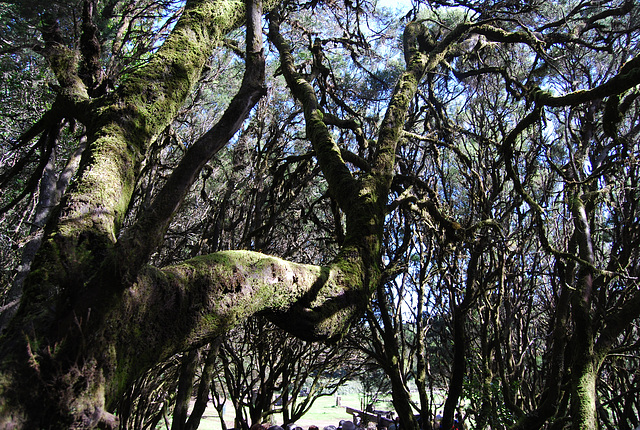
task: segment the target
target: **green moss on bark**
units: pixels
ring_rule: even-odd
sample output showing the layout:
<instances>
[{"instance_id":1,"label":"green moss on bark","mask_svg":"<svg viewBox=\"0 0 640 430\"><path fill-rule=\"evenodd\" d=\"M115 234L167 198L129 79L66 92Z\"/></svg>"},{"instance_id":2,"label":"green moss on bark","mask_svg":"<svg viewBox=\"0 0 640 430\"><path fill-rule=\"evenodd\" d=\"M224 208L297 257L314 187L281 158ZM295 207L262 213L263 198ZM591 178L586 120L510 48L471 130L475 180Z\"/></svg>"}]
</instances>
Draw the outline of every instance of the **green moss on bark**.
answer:
<instances>
[{"instance_id":1,"label":"green moss on bark","mask_svg":"<svg viewBox=\"0 0 640 430\"><path fill-rule=\"evenodd\" d=\"M81 168L82 174L70 197L58 233L67 236L79 235L84 231L92 231L96 235L102 235L114 241L130 201L140 166L149 146L173 119L200 76L203 67L221 34L234 26L241 18L244 10L243 1L224 1L214 2L199 0L187 2L184 12L170 36L147 64L128 76L119 88L116 95L106 106L94 116L90 130L90 144Z\"/></svg>"},{"instance_id":2,"label":"green moss on bark","mask_svg":"<svg viewBox=\"0 0 640 430\"><path fill-rule=\"evenodd\" d=\"M275 257L249 251L225 251L195 258L163 270L148 268L139 278L136 284L126 291L122 305L117 307L107 319L112 332L129 333L125 339L111 339L105 335L104 343L115 345L105 353L114 364L113 376L109 377L108 398L113 399L144 370L160 360L208 341L222 334L251 315L261 313L272 317L294 332L303 327L307 335L323 336L327 338L339 336L349 324L355 311L363 302L363 268L360 258L340 259L328 267L295 264Z\"/></svg>"},{"instance_id":3,"label":"green moss on bark","mask_svg":"<svg viewBox=\"0 0 640 430\"><path fill-rule=\"evenodd\" d=\"M598 370L595 365L590 364L581 368L573 369L576 373L573 378L572 403L572 428L576 430L598 430L596 402L596 383L598 375Z\"/></svg>"}]
</instances>

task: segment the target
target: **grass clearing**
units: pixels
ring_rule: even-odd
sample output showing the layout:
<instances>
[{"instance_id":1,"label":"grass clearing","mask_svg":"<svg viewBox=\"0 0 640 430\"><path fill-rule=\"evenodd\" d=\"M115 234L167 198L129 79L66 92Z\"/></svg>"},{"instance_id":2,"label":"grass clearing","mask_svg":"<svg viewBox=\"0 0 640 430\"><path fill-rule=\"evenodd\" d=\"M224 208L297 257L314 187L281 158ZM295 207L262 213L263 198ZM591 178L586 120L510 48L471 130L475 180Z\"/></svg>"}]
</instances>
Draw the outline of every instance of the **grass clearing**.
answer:
<instances>
[{"instance_id":1,"label":"grass clearing","mask_svg":"<svg viewBox=\"0 0 640 430\"><path fill-rule=\"evenodd\" d=\"M295 422L305 430L311 425L316 425L321 429L326 426L331 425L337 426L340 420L350 420L352 416L346 413L346 406L360 410L361 404L361 397L357 394L346 394L341 396L341 406L336 406L336 396L326 396L318 398L314 403L311 409L301 419ZM200 425L199 429L204 430L221 430L222 427L216 411L213 406L209 406L206 410ZM234 423L234 418L233 409L230 402L225 409L225 422L228 428L232 428ZM391 402L384 400L376 403L376 409L387 410L392 410ZM277 416L273 418L274 424L282 425L282 416ZM157 428L164 429L164 426Z\"/></svg>"}]
</instances>

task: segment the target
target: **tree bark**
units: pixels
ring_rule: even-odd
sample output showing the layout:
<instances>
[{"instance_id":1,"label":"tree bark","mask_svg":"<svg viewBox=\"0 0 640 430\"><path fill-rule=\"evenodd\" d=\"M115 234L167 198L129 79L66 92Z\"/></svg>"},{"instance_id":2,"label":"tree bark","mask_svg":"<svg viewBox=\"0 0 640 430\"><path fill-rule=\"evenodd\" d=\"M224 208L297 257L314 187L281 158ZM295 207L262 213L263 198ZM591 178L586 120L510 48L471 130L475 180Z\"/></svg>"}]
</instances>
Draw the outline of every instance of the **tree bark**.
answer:
<instances>
[{"instance_id":1,"label":"tree bark","mask_svg":"<svg viewBox=\"0 0 640 430\"><path fill-rule=\"evenodd\" d=\"M198 350L193 349L183 355L179 373L178 388L176 395L176 400L172 416L172 421L171 430L184 430L187 421L189 405L191 398L196 370L199 358Z\"/></svg>"},{"instance_id":2,"label":"tree bark","mask_svg":"<svg viewBox=\"0 0 640 430\"><path fill-rule=\"evenodd\" d=\"M443 429L452 428L458 403L463 391L464 378L466 374L466 344L467 340L465 324L467 317L467 310L460 305L453 308L453 355L452 372L443 411L443 417L441 423Z\"/></svg>"},{"instance_id":3,"label":"tree bark","mask_svg":"<svg viewBox=\"0 0 640 430\"><path fill-rule=\"evenodd\" d=\"M61 198L78 166L80 157L86 146L86 136L82 137L79 146L73 153L59 176L55 176L54 169L56 156L55 143L64 124L58 123L45 132L46 140L54 140L46 146L53 148L44 170L38 195L38 201L32 221L30 232L31 238L23 247L21 259L11 286L7 294L8 304L0 308L0 333L2 333L7 324L17 311L24 285L32 264L41 245L44 233L44 228L54 209L60 202Z\"/></svg>"},{"instance_id":4,"label":"tree bark","mask_svg":"<svg viewBox=\"0 0 640 430\"><path fill-rule=\"evenodd\" d=\"M379 285L377 291L378 310L382 324L379 324L371 312L368 318L371 330L375 330L373 341L378 363L385 371L391 383L392 401L402 429L419 429L418 423L416 419L410 392L405 379L405 373L403 367L403 359L399 353L401 349L397 337L397 330L402 330L402 326L398 327L393 324L391 313L389 309L389 301L383 285Z\"/></svg>"},{"instance_id":5,"label":"tree bark","mask_svg":"<svg viewBox=\"0 0 640 430\"><path fill-rule=\"evenodd\" d=\"M208 405L210 386L216 358L219 350L220 340L216 340L211 344L206 356L200 380L198 386L194 407L184 427L185 430L195 430L198 428L203 415Z\"/></svg>"},{"instance_id":6,"label":"tree bark","mask_svg":"<svg viewBox=\"0 0 640 430\"><path fill-rule=\"evenodd\" d=\"M442 428L447 429L453 426L457 406L463 391L464 379L466 375L467 367L467 359L466 355L468 338L466 325L469 317L469 311L473 303L476 301L478 293L479 272L479 262L483 249L483 243L479 242L470 251L471 254L467 269L467 275L464 297L459 304L453 304L452 314L453 348L453 359L450 379L443 411L443 417L441 423Z\"/></svg>"},{"instance_id":7,"label":"tree bark","mask_svg":"<svg viewBox=\"0 0 640 430\"><path fill-rule=\"evenodd\" d=\"M556 264L561 287L550 334L552 338L550 358L546 367L545 390L537 408L519 419L513 426L509 427L510 430L534 430L540 428L559 411L562 397L565 393L562 386L566 378L566 350L569 327L569 313L571 290L566 281L566 266L560 262Z\"/></svg>"}]
</instances>

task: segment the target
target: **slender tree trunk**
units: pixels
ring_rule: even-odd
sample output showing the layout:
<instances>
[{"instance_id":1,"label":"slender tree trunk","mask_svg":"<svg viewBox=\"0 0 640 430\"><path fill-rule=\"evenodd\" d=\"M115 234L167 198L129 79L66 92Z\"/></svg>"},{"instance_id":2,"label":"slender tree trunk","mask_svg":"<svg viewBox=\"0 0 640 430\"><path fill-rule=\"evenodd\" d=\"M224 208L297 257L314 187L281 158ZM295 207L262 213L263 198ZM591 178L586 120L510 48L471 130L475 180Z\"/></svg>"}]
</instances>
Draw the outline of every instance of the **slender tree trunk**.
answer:
<instances>
[{"instance_id":1,"label":"slender tree trunk","mask_svg":"<svg viewBox=\"0 0 640 430\"><path fill-rule=\"evenodd\" d=\"M222 338L218 338L212 343L204 361L204 365L198 387L194 406L185 426L185 430L195 430L199 427L201 419L209 403L209 394L215 367L215 363L222 340ZM222 423L225 422L222 414Z\"/></svg>"},{"instance_id":2,"label":"slender tree trunk","mask_svg":"<svg viewBox=\"0 0 640 430\"><path fill-rule=\"evenodd\" d=\"M396 326L392 319L389 300L386 293L384 285L380 284L377 289L379 309L379 314L382 324L374 320L375 316L370 315L369 320L372 327L376 332L373 338L375 348L380 359L379 363L389 378L391 383L393 405L400 422L400 426L404 429L411 430L418 429L418 424L415 418L411 398L403 370L403 359L400 355L400 348L397 331L402 329L402 325Z\"/></svg>"},{"instance_id":3,"label":"slender tree trunk","mask_svg":"<svg viewBox=\"0 0 640 430\"><path fill-rule=\"evenodd\" d=\"M597 396L596 389L596 383L602 361L599 357L595 347L595 335L593 331L592 311L590 301L592 285L592 276L589 269L583 268L579 278L579 288L574 292L573 309L575 323L573 343L574 344L573 361L571 368L571 403L572 429L577 430L595 430L599 428L597 417L596 400Z\"/></svg>"},{"instance_id":4,"label":"slender tree trunk","mask_svg":"<svg viewBox=\"0 0 640 430\"><path fill-rule=\"evenodd\" d=\"M427 394L427 373L428 359L426 356L425 340L423 323L425 318L423 316L424 300L423 293L419 291L418 295L417 316L416 329L417 335L415 341L416 371L416 384L419 395L420 407L420 415L423 428L429 429L433 417L431 412ZM426 269L426 264L421 268L420 285L424 285L424 272Z\"/></svg>"},{"instance_id":5,"label":"slender tree trunk","mask_svg":"<svg viewBox=\"0 0 640 430\"><path fill-rule=\"evenodd\" d=\"M572 429L577 430L598 430L596 403L596 383L601 361L598 357L595 346L596 342L594 327L592 304L594 292L594 279L593 268L586 266L594 264L595 260L590 221L591 212L581 199L575 190L569 193L570 208L573 216L576 229L574 234L578 248L578 255L588 264L584 264L578 269L576 287L572 299L572 315L575 323L573 340L574 348L574 361L571 368L572 396L571 401Z\"/></svg>"},{"instance_id":6,"label":"slender tree trunk","mask_svg":"<svg viewBox=\"0 0 640 430\"><path fill-rule=\"evenodd\" d=\"M537 408L519 419L509 430L535 430L540 428L561 409L562 398L566 396L563 386L567 379L566 372L566 348L569 329L569 315L571 290L567 284L567 271L572 273L571 269L567 270L566 266L559 261L556 265L560 288L559 297L555 307L555 314L552 322L550 358L547 362L546 368L545 389L539 404Z\"/></svg>"},{"instance_id":7,"label":"slender tree trunk","mask_svg":"<svg viewBox=\"0 0 640 430\"><path fill-rule=\"evenodd\" d=\"M478 277L479 263L484 244L481 242L476 244L470 251L471 255L466 271L467 276L464 297L462 301L458 304L453 304L452 315L453 347L453 358L451 376L447 393L447 397L445 402L441 424L444 429L452 428L457 407L462 393L467 370L466 357L467 344L468 340L466 326L469 310L476 299L478 287Z\"/></svg>"},{"instance_id":8,"label":"slender tree trunk","mask_svg":"<svg viewBox=\"0 0 640 430\"><path fill-rule=\"evenodd\" d=\"M0 309L0 332L1 334L10 320L16 313L20 299L22 295L23 287L37 253L40 248L44 233L44 227L48 221L54 209L58 204L79 164L80 158L86 146L86 136L82 136L78 147L71 155L64 169L57 176L54 171L56 159L55 145L63 124L58 123L45 132L47 141L46 146L51 146L53 149L44 170L39 190L38 201L31 224L30 234L32 238L23 246L21 259L7 296L8 303Z\"/></svg>"},{"instance_id":9,"label":"slender tree trunk","mask_svg":"<svg viewBox=\"0 0 640 430\"><path fill-rule=\"evenodd\" d=\"M407 388L406 383L398 368L394 366L394 368L388 370L387 375L391 381L392 393L392 399L395 411L397 414L400 421L400 426L402 429L413 430L413 429L418 430L419 426L414 414L414 410L412 407L411 395Z\"/></svg>"},{"instance_id":10,"label":"slender tree trunk","mask_svg":"<svg viewBox=\"0 0 640 430\"><path fill-rule=\"evenodd\" d=\"M290 390L288 384L285 382L281 394L282 409L283 419L283 424L287 424L293 421L291 420L290 407ZM284 381L290 381L291 376L289 374L289 369L285 367L282 378Z\"/></svg>"},{"instance_id":11,"label":"slender tree trunk","mask_svg":"<svg viewBox=\"0 0 640 430\"><path fill-rule=\"evenodd\" d=\"M463 390L464 378L466 374L466 345L467 339L465 326L467 314L465 309L457 305L453 311L453 335L454 349L453 356L452 371L443 412L443 417L441 423L443 429L447 429L452 428L457 406Z\"/></svg>"},{"instance_id":12,"label":"slender tree trunk","mask_svg":"<svg viewBox=\"0 0 640 430\"><path fill-rule=\"evenodd\" d=\"M188 416L188 410L192 394L196 370L200 355L198 350L192 350L183 355L181 364L175 405L172 417L172 423L171 430L184 430Z\"/></svg>"},{"instance_id":13,"label":"slender tree trunk","mask_svg":"<svg viewBox=\"0 0 640 430\"><path fill-rule=\"evenodd\" d=\"M599 363L594 362L589 356L584 362L576 366L572 369L572 396L571 408L573 424L572 428L576 430L597 430L599 427L597 418L596 399L596 383L599 371Z\"/></svg>"},{"instance_id":14,"label":"slender tree trunk","mask_svg":"<svg viewBox=\"0 0 640 430\"><path fill-rule=\"evenodd\" d=\"M494 374L492 369L494 356L492 352L492 345L495 341L496 334L500 330L499 323L497 312L499 305L494 308L490 308L488 304L481 310L482 320L485 322L480 329L480 342L481 346L480 369L481 376L480 381L480 407L477 414L476 423L477 430L483 430L491 423L495 408L495 400L492 385L494 381ZM491 326L496 333L492 335L490 331Z\"/></svg>"}]
</instances>

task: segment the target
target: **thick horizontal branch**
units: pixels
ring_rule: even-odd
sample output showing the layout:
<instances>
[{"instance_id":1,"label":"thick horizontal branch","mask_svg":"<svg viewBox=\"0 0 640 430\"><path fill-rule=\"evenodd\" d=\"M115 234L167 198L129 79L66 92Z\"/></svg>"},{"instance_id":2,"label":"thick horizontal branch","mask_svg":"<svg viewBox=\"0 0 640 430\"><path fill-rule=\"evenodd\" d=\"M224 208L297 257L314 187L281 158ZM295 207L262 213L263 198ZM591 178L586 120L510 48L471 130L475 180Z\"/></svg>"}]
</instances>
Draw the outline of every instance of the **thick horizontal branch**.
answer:
<instances>
[{"instance_id":1,"label":"thick horizontal branch","mask_svg":"<svg viewBox=\"0 0 640 430\"><path fill-rule=\"evenodd\" d=\"M188 260L178 265L160 269L150 267L140 273L136 283L125 292L122 305L115 307L108 326L117 328L116 332L130 334L122 337L116 349L118 354L116 371L121 377L108 379L121 382L130 381L159 360L200 345L224 333L250 316L257 314L264 315L289 332L309 340L330 339L341 335L363 304L362 289L364 281L361 260L356 256L342 258L327 266L317 266L292 263L279 258L251 251L225 251ZM116 399L122 386L116 384L109 389Z\"/></svg>"},{"instance_id":2,"label":"thick horizontal branch","mask_svg":"<svg viewBox=\"0 0 640 430\"><path fill-rule=\"evenodd\" d=\"M499 28L484 24L472 28L471 32L483 35L489 40L504 43L524 43L538 49L545 43L532 32L524 31L509 32Z\"/></svg>"}]
</instances>

